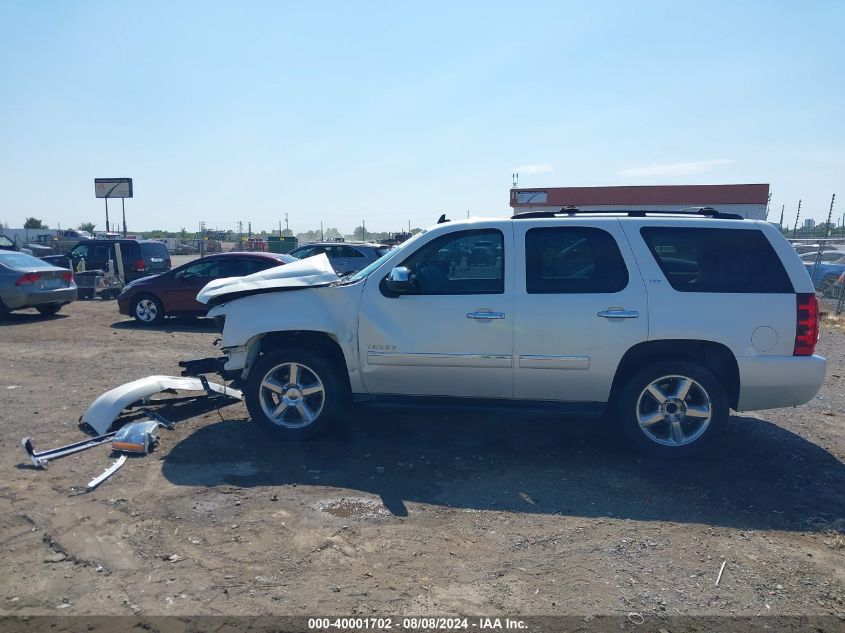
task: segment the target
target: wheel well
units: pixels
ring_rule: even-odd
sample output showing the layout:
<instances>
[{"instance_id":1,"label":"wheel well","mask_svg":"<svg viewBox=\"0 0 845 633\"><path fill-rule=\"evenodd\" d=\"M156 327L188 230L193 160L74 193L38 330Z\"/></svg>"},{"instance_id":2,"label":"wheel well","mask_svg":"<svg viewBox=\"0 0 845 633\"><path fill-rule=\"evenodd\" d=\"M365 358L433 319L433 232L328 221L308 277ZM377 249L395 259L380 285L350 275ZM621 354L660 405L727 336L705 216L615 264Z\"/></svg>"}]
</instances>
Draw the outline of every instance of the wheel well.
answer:
<instances>
[{"instance_id":1,"label":"wheel well","mask_svg":"<svg viewBox=\"0 0 845 633\"><path fill-rule=\"evenodd\" d=\"M666 340L648 341L635 345L626 352L619 364L611 387L610 402L614 401L617 392L632 373L647 363L666 358L678 358L702 363L723 383L730 408L736 409L738 403L740 382L737 362L732 352L725 345L709 341L674 339Z\"/></svg>"},{"instance_id":2,"label":"wheel well","mask_svg":"<svg viewBox=\"0 0 845 633\"><path fill-rule=\"evenodd\" d=\"M349 372L343 351L336 339L326 332L299 330L292 331L272 332L262 335L254 345L258 345L255 359L267 350L286 347L302 347L311 351L325 354L331 358L342 371L343 380L351 392L349 380Z\"/></svg>"}]
</instances>

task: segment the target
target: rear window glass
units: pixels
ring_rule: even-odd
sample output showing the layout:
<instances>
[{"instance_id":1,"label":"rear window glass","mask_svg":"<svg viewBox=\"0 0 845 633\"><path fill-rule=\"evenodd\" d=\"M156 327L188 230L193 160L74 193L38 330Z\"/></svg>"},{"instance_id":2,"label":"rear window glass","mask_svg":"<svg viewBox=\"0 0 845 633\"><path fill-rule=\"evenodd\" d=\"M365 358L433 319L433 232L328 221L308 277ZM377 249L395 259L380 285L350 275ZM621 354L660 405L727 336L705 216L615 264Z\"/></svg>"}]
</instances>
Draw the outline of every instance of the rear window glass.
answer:
<instances>
[{"instance_id":1,"label":"rear window glass","mask_svg":"<svg viewBox=\"0 0 845 633\"><path fill-rule=\"evenodd\" d=\"M765 236L758 230L706 228L658 227L642 227L641 235L671 286L681 292L742 293L793 293L794 288L779 258Z\"/></svg>"},{"instance_id":2,"label":"rear window glass","mask_svg":"<svg viewBox=\"0 0 845 633\"><path fill-rule=\"evenodd\" d=\"M156 242L141 242L141 251L144 255L149 256L168 257L168 251L166 246L164 243Z\"/></svg>"},{"instance_id":3,"label":"rear window glass","mask_svg":"<svg viewBox=\"0 0 845 633\"><path fill-rule=\"evenodd\" d=\"M0 263L10 268L41 268L51 266L47 262L24 253L16 252L0 252Z\"/></svg>"}]
</instances>

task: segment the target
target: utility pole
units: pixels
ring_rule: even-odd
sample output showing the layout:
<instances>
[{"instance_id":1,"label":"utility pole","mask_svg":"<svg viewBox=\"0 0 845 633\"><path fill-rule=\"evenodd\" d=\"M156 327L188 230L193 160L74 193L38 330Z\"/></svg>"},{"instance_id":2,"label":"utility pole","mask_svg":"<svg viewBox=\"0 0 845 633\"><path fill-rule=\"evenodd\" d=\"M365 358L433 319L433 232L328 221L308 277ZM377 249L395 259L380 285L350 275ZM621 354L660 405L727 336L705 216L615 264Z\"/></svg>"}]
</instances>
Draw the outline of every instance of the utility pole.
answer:
<instances>
[{"instance_id":1,"label":"utility pole","mask_svg":"<svg viewBox=\"0 0 845 633\"><path fill-rule=\"evenodd\" d=\"M288 214L289 213L285 212L285 229L287 230L289 229L288 218Z\"/></svg>"},{"instance_id":2,"label":"utility pole","mask_svg":"<svg viewBox=\"0 0 845 633\"><path fill-rule=\"evenodd\" d=\"M279 236L281 239L282 235L282 232L281 221L279 221Z\"/></svg>"},{"instance_id":3,"label":"utility pole","mask_svg":"<svg viewBox=\"0 0 845 633\"><path fill-rule=\"evenodd\" d=\"M125 199L121 197L122 207L122 213L123 233L123 237L126 238L127 234L127 229L125 213Z\"/></svg>"},{"instance_id":4,"label":"utility pole","mask_svg":"<svg viewBox=\"0 0 845 633\"><path fill-rule=\"evenodd\" d=\"M770 192L767 199L767 205L766 209L765 218L763 219L767 220L768 219L770 203L772 196L771 192Z\"/></svg>"},{"instance_id":5,"label":"utility pole","mask_svg":"<svg viewBox=\"0 0 845 633\"><path fill-rule=\"evenodd\" d=\"M321 241L325 241L324 234L323 226L323 222L321 219L320 225L320 229Z\"/></svg>"},{"instance_id":6,"label":"utility pole","mask_svg":"<svg viewBox=\"0 0 845 633\"><path fill-rule=\"evenodd\" d=\"M365 242L366 242L366 233L365 220L362 220L362 241Z\"/></svg>"},{"instance_id":7,"label":"utility pole","mask_svg":"<svg viewBox=\"0 0 845 633\"><path fill-rule=\"evenodd\" d=\"M799 220L800 216L801 204L802 202L799 198L799 202L795 223L792 238L795 239Z\"/></svg>"},{"instance_id":8,"label":"utility pole","mask_svg":"<svg viewBox=\"0 0 845 633\"><path fill-rule=\"evenodd\" d=\"M784 217L785 205L786 204L782 205L782 211L781 211L779 224L782 231L783 231L783 225Z\"/></svg>"},{"instance_id":9,"label":"utility pole","mask_svg":"<svg viewBox=\"0 0 845 633\"><path fill-rule=\"evenodd\" d=\"M106 224L105 222L106 229L106 233L110 232L109 221L108 199L108 195L104 197L105 203Z\"/></svg>"}]
</instances>

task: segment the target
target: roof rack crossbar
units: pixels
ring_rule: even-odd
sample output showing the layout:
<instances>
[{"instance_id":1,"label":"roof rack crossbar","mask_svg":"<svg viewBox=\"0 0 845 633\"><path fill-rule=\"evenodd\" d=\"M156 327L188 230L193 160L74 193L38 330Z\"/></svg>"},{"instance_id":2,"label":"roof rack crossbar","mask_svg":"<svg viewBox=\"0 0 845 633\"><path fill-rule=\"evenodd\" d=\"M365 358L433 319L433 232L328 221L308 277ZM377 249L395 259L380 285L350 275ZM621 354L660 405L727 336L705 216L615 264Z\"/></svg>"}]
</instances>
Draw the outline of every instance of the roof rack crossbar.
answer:
<instances>
[{"instance_id":1,"label":"roof rack crossbar","mask_svg":"<svg viewBox=\"0 0 845 633\"><path fill-rule=\"evenodd\" d=\"M630 210L616 209L582 210L576 207L564 207L559 210L535 210L515 213L510 219L525 219L552 218L562 216L573 216L581 214L602 214L627 215L631 217L644 217L648 214L667 215L696 215L718 219L744 220L739 214L721 212L711 207L688 207L675 210L645 209L634 209Z\"/></svg>"}]
</instances>

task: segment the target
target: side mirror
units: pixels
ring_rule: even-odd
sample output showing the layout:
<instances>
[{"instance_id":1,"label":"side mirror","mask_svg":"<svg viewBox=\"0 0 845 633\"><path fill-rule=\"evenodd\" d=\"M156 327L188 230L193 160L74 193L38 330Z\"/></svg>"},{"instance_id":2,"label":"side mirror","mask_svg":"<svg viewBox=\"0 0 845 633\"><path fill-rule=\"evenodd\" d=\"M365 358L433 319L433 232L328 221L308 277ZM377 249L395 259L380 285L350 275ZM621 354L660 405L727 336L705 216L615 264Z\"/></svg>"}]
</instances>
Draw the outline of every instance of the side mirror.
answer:
<instances>
[{"instance_id":1,"label":"side mirror","mask_svg":"<svg viewBox=\"0 0 845 633\"><path fill-rule=\"evenodd\" d=\"M396 297L402 294L406 294L413 291L413 286L410 277L410 271L407 267L401 266L392 269L388 276L383 281L383 288L388 295Z\"/></svg>"},{"instance_id":2,"label":"side mirror","mask_svg":"<svg viewBox=\"0 0 845 633\"><path fill-rule=\"evenodd\" d=\"M183 281L185 277L185 272L183 271L181 271L177 273L176 272L175 279L178 281Z\"/></svg>"}]
</instances>

